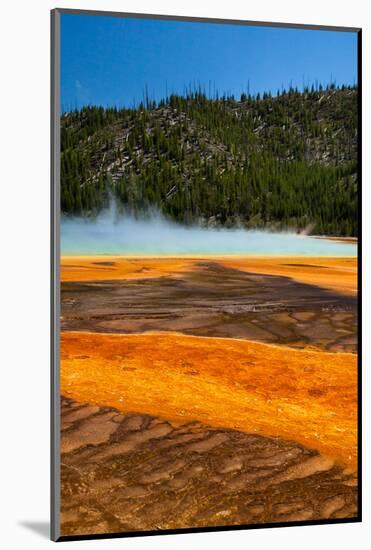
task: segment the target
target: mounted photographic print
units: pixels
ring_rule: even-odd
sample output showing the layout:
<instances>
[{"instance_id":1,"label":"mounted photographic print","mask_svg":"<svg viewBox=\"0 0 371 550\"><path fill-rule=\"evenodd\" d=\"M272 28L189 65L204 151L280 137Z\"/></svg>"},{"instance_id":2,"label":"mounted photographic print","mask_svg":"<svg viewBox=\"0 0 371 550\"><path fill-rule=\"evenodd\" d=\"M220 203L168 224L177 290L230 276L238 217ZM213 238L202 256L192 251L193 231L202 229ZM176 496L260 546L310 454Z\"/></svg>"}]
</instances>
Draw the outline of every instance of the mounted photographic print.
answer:
<instances>
[{"instance_id":1,"label":"mounted photographic print","mask_svg":"<svg viewBox=\"0 0 371 550\"><path fill-rule=\"evenodd\" d=\"M361 521L359 417L360 411L359 289L361 31L357 29L81 11L57 9L52 12L52 539L57 540Z\"/></svg>"}]
</instances>

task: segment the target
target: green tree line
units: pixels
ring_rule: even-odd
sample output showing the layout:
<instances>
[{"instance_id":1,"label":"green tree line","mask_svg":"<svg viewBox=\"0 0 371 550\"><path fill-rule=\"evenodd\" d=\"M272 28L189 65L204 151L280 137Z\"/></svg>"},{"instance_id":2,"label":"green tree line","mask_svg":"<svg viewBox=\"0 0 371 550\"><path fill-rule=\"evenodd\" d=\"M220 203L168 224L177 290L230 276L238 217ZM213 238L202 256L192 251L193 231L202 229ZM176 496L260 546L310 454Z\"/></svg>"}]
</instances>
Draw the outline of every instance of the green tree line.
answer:
<instances>
[{"instance_id":1,"label":"green tree line","mask_svg":"<svg viewBox=\"0 0 371 550\"><path fill-rule=\"evenodd\" d=\"M108 204L110 195L114 193L123 209L137 215L154 207L171 219L181 223L194 223L279 229L312 227L314 234L357 235L357 89L353 87L338 88L331 86L326 89L307 89L301 92L292 88L276 95L266 94L254 96L243 94L238 98L224 96L210 99L200 89L184 96L172 95L158 103L148 100L131 109L106 108L91 106L62 115L61 123L61 209L66 214L93 216Z\"/></svg>"}]
</instances>

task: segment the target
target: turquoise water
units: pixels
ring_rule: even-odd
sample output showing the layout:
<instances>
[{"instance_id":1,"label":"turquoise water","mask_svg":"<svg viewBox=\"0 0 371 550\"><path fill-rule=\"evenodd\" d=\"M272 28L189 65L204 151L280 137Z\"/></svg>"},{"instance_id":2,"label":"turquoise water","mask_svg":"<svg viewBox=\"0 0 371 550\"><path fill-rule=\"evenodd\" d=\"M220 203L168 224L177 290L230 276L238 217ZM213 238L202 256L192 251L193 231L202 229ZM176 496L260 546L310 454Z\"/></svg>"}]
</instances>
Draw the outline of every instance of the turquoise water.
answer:
<instances>
[{"instance_id":1,"label":"turquoise water","mask_svg":"<svg viewBox=\"0 0 371 550\"><path fill-rule=\"evenodd\" d=\"M189 255L292 255L325 256L357 256L357 246L353 244L313 238L293 233L275 233L260 231L249 231L242 229L206 229L198 227L187 227L168 222L157 216L150 219L136 220L129 216L115 217L108 215L99 217L94 221L77 218L61 221L61 254L68 255Z\"/></svg>"}]
</instances>

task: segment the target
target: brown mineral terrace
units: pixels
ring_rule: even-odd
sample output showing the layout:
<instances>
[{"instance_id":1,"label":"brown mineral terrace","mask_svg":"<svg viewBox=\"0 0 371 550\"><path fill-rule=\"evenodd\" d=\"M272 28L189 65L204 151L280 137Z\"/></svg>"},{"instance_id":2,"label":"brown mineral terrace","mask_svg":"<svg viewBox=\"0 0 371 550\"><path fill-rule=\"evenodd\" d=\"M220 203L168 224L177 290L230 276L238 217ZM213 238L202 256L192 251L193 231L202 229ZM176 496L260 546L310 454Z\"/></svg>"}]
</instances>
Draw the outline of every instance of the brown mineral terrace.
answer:
<instances>
[{"instance_id":1,"label":"brown mineral terrace","mask_svg":"<svg viewBox=\"0 0 371 550\"><path fill-rule=\"evenodd\" d=\"M306 448L294 441L251 434L225 428L214 428L201 422L175 423L146 414L122 413L116 409L81 403L68 398L61 398L61 530L63 535L71 535L251 524L355 517L357 513L357 479L353 474L312 449Z\"/></svg>"},{"instance_id":2,"label":"brown mineral terrace","mask_svg":"<svg viewBox=\"0 0 371 550\"><path fill-rule=\"evenodd\" d=\"M169 276L169 261L155 260L151 261L143 260L105 261L103 266L94 260L95 277L104 277L100 270L106 270L107 280L63 281L61 287L62 330L71 331L105 332L126 334L153 331L174 331L197 336L230 337L325 351L356 352L357 302L355 293L340 292L312 284L301 282L291 277L276 274L256 273L259 267L268 271L269 265L264 265L261 259L256 266L250 261L229 260L234 266L223 265L222 260L208 259L194 259L187 264L175 264L176 270ZM338 286L348 277L350 269L344 259L345 266L337 269L326 266L323 260L317 270L334 286ZM312 279L316 277L315 258L301 269L299 264L284 260L277 266L285 273L290 269L292 273L302 270ZM132 275L135 270L139 272L140 278ZM130 270L129 277L125 277L125 270ZM178 270L179 265L183 265L183 271ZM122 278L110 278L121 274ZM84 277L92 276L85 272Z\"/></svg>"},{"instance_id":3,"label":"brown mineral terrace","mask_svg":"<svg viewBox=\"0 0 371 550\"><path fill-rule=\"evenodd\" d=\"M230 338L196 337L173 333L151 333L130 335L80 332L62 332L61 337L61 394L82 403L114 408L121 412L146 414L182 424L197 421L213 427L231 429L246 433L277 437L298 442L308 448L314 449L335 462L355 470L357 459L357 358L355 354L308 351Z\"/></svg>"},{"instance_id":4,"label":"brown mineral terrace","mask_svg":"<svg viewBox=\"0 0 371 550\"><path fill-rule=\"evenodd\" d=\"M163 257L123 256L61 256L61 282L106 281L121 279L142 279L164 277L173 277L193 270L196 264L203 260L208 261L214 261L223 266L248 272L288 277L296 281L315 285L346 294L357 294L357 257L324 257L290 256L286 257L230 256L204 256L200 257L194 256Z\"/></svg>"}]
</instances>

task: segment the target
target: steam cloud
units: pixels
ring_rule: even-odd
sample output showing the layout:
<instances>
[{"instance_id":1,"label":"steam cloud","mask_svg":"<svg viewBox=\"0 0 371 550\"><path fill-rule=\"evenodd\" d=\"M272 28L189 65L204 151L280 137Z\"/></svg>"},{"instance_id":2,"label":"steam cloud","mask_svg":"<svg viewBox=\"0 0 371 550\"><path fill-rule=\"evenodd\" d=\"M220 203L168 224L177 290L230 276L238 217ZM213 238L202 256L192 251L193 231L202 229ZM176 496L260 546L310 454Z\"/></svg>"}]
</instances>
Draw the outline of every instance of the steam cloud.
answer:
<instances>
[{"instance_id":1,"label":"steam cloud","mask_svg":"<svg viewBox=\"0 0 371 550\"><path fill-rule=\"evenodd\" d=\"M322 256L333 255L344 256L356 254L356 245L312 238L287 232L277 233L239 229L212 229L195 226L185 226L168 221L158 213L137 219L127 213L119 213L113 202L110 208L93 219L76 217L61 219L61 254L66 255L90 255L94 254L117 255L229 255L313 255Z\"/></svg>"}]
</instances>

